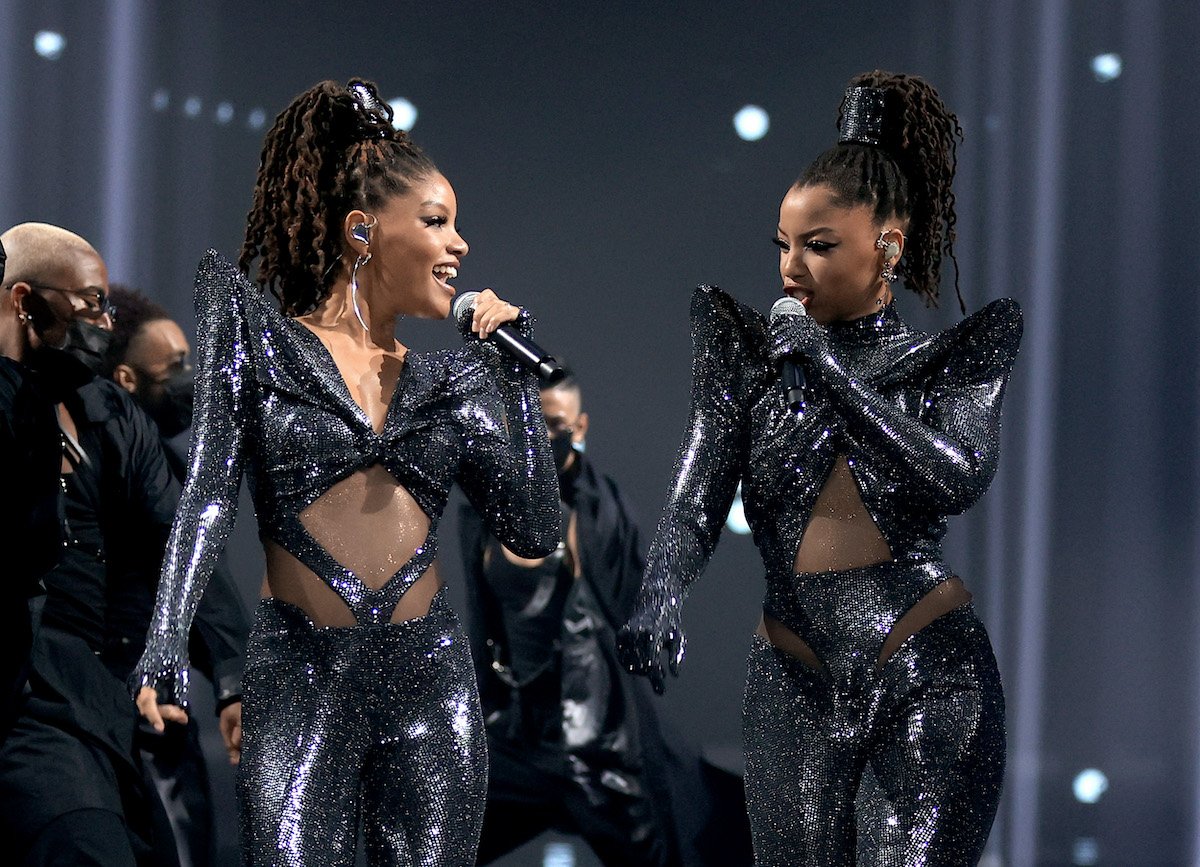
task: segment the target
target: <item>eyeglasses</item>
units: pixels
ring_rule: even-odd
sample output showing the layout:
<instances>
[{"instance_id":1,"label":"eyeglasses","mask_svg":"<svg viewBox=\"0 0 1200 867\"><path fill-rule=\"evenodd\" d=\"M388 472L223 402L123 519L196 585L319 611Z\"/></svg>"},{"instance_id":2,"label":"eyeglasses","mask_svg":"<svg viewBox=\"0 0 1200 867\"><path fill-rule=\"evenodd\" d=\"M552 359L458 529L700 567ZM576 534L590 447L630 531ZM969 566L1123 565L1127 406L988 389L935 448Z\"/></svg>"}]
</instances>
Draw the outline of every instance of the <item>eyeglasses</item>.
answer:
<instances>
[{"instance_id":1,"label":"eyeglasses","mask_svg":"<svg viewBox=\"0 0 1200 867\"><path fill-rule=\"evenodd\" d=\"M59 293L82 300L83 308L74 310L75 315L88 319L99 319L106 315L111 319L116 319L117 309L110 301L106 293L97 288L89 287L78 289L70 289L25 281L35 288Z\"/></svg>"}]
</instances>

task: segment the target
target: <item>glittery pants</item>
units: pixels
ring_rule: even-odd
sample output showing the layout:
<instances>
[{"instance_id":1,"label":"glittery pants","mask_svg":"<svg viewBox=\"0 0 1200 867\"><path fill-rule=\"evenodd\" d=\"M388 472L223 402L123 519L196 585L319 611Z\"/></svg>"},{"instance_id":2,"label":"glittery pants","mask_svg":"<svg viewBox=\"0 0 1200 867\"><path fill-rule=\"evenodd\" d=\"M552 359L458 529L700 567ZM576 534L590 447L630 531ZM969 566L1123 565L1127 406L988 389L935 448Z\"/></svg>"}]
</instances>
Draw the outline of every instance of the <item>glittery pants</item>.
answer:
<instances>
[{"instance_id":1,"label":"glittery pants","mask_svg":"<svg viewBox=\"0 0 1200 867\"><path fill-rule=\"evenodd\" d=\"M354 865L360 815L368 864L443 867L474 864L487 790L487 758L483 725L468 647L457 618L438 594L428 615L396 624L316 628L300 609L271 598L261 602L247 652L243 710L243 748L238 780L244 862L248 865Z\"/></svg>"},{"instance_id":2,"label":"glittery pants","mask_svg":"<svg viewBox=\"0 0 1200 867\"><path fill-rule=\"evenodd\" d=\"M986 632L969 605L946 613L907 639L880 669L876 662L887 633L898 618L944 576L939 569L892 563L874 567L794 576L770 583L765 610L804 639L825 665L819 672L756 635L750 655L744 706L747 800L757 864L763 867L858 865L945 867L978 863L999 801L1005 757L1004 700L998 672Z\"/></svg>"}]
</instances>

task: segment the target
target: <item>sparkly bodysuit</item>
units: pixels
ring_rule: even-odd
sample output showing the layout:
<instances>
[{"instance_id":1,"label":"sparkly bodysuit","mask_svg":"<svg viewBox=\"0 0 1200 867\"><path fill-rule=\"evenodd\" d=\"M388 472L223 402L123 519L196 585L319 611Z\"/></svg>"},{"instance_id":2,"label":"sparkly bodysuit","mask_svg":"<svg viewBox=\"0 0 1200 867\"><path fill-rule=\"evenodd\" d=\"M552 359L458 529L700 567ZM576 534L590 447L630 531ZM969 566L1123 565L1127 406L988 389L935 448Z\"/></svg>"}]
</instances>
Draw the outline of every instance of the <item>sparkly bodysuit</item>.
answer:
<instances>
[{"instance_id":1,"label":"sparkly bodysuit","mask_svg":"<svg viewBox=\"0 0 1200 867\"><path fill-rule=\"evenodd\" d=\"M744 703L747 800L759 865L957 865L978 860L997 805L1004 764L1003 696L989 640L969 604L951 608L885 654L885 640L914 604L943 592L954 575L940 558L947 515L965 511L988 487L997 465L1001 400L1021 335L1020 311L1012 301L998 301L946 331L931 336L908 329L894 309L826 328L820 350L807 358L807 408L800 416L787 408L770 354L766 320L716 288L700 287L692 304L694 355L692 411L667 504L652 546L633 630L677 631L679 605L712 554L739 480L747 518L766 570L765 615L803 643L809 664L755 635ZM823 501L841 483L839 498L862 510L871 535L887 546L879 559L849 569L832 564L801 572L803 543Z\"/></svg>"},{"instance_id":2,"label":"sparkly bodysuit","mask_svg":"<svg viewBox=\"0 0 1200 867\"><path fill-rule=\"evenodd\" d=\"M241 476L247 474L263 542L280 547L332 589L353 615L356 625L318 627L304 610L277 598L263 599L248 647L239 787L245 863L256 865L353 865L360 816L370 864L473 865L486 791L486 745L467 642L441 591L424 615L391 623L394 608L436 558L437 526L453 482L458 482L499 539L523 556L545 556L557 546L559 531L557 480L544 430L537 383L479 340L455 352L408 353L379 433L352 397L333 360L314 333L280 313L231 265L211 251L202 262L195 283L199 341L195 423L188 479L165 557L156 608L135 686L154 685L163 701L186 702L188 629L207 577L233 526ZM391 557L383 582L369 583L341 562L403 535L398 527L381 524L359 538L346 538L336 525L309 523L311 507L352 476L380 466L412 497L429 526L407 559Z\"/></svg>"}]
</instances>

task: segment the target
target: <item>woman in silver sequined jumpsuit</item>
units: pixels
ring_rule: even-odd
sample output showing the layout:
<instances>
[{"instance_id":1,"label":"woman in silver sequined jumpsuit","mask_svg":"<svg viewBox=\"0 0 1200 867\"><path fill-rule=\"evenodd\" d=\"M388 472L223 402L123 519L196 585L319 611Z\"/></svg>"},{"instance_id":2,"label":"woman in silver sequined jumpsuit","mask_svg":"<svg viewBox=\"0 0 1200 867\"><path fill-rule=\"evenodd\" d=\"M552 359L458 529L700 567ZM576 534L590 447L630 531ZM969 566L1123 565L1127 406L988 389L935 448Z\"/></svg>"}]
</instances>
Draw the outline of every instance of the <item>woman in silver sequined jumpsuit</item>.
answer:
<instances>
[{"instance_id":1,"label":"woman in silver sequined jumpsuit","mask_svg":"<svg viewBox=\"0 0 1200 867\"><path fill-rule=\"evenodd\" d=\"M360 823L371 865L473 865L486 796L486 745L468 644L436 575L437 527L453 482L458 482L504 544L526 557L546 556L558 545L558 490L535 378L507 363L484 337L505 321L529 327L519 310L485 291L461 324L468 344L457 351L410 353L393 336L399 315L445 317L450 309L452 279L468 247L455 228L456 201L449 183L403 133L392 130L390 111L367 82L324 82L301 95L280 115L267 138L239 270L212 252L202 261L196 284L199 354L196 379L196 416L187 483L167 550L145 654L134 676L139 706L153 724L185 717L188 627L211 568L232 527L241 477L247 475L266 555L267 575L247 654L238 790L245 864L256 865L353 865ZM259 282L275 291L283 313L242 275L259 258Z\"/></svg>"},{"instance_id":2,"label":"woman in silver sequined jumpsuit","mask_svg":"<svg viewBox=\"0 0 1200 867\"><path fill-rule=\"evenodd\" d=\"M1002 300L932 336L909 328L897 312L889 286L897 273L928 302L936 300L942 251L950 251L954 221L951 185L958 122L927 83L913 77L876 72L856 77L842 104L841 141L813 163L782 200L777 238L785 299L771 322L716 288L700 287L691 305L694 351L692 411L667 505L653 541L637 610L621 638L625 662L662 688L662 655L676 671L684 653L679 607L712 553L739 480L747 516L767 572L763 615L749 658L744 708L747 800L759 865L965 865L979 860L998 803L1005 757L1003 692L989 641L962 582L940 556L947 516L965 511L987 489L997 464L1001 402L1022 331L1018 307ZM779 370L797 363L806 379L799 413L786 401Z\"/></svg>"}]
</instances>

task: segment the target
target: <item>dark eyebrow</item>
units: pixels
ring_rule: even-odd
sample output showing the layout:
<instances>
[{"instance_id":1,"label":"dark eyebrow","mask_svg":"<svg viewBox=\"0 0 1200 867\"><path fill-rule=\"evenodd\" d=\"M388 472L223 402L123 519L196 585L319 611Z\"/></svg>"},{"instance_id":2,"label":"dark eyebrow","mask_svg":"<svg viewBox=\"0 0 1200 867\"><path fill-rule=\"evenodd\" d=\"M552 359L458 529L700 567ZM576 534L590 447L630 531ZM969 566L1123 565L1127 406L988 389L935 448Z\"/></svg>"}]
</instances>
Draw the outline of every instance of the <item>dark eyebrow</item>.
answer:
<instances>
[{"instance_id":1,"label":"dark eyebrow","mask_svg":"<svg viewBox=\"0 0 1200 867\"><path fill-rule=\"evenodd\" d=\"M809 238L822 232L832 232L836 234L836 232L832 227L822 226L806 231L808 232L801 233L800 237L805 238ZM787 235L781 227L777 227L777 233L781 235Z\"/></svg>"},{"instance_id":2,"label":"dark eyebrow","mask_svg":"<svg viewBox=\"0 0 1200 867\"><path fill-rule=\"evenodd\" d=\"M422 203L421 202L421 207L440 207L448 210L445 204L442 202L434 200L428 200Z\"/></svg>"}]
</instances>

